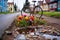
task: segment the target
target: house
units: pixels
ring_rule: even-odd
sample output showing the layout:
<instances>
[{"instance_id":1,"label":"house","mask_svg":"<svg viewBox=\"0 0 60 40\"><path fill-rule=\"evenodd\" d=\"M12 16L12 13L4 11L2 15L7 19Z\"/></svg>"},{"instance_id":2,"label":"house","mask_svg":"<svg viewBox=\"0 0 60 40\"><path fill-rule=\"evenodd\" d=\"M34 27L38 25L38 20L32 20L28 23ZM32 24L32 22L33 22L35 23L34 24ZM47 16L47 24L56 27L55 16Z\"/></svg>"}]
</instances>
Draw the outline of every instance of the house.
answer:
<instances>
[{"instance_id":1,"label":"house","mask_svg":"<svg viewBox=\"0 0 60 40\"><path fill-rule=\"evenodd\" d=\"M30 10L33 11L33 4L30 4Z\"/></svg>"},{"instance_id":2,"label":"house","mask_svg":"<svg viewBox=\"0 0 60 40\"><path fill-rule=\"evenodd\" d=\"M49 11L48 4L47 2L46 4L46 0L42 0L44 1L39 1L40 5L40 7L41 7L43 11Z\"/></svg>"},{"instance_id":3,"label":"house","mask_svg":"<svg viewBox=\"0 0 60 40\"><path fill-rule=\"evenodd\" d=\"M10 12L14 12L14 2L8 2L8 11Z\"/></svg>"},{"instance_id":4,"label":"house","mask_svg":"<svg viewBox=\"0 0 60 40\"><path fill-rule=\"evenodd\" d=\"M9 0L0 0L0 12L6 12L7 10L7 1Z\"/></svg>"},{"instance_id":5,"label":"house","mask_svg":"<svg viewBox=\"0 0 60 40\"><path fill-rule=\"evenodd\" d=\"M49 11L57 11L57 6L58 8L57 4L58 4L57 0L46 0L47 4L48 2L49 7Z\"/></svg>"},{"instance_id":6,"label":"house","mask_svg":"<svg viewBox=\"0 0 60 40\"><path fill-rule=\"evenodd\" d=\"M58 11L60 11L60 0L58 0Z\"/></svg>"}]
</instances>

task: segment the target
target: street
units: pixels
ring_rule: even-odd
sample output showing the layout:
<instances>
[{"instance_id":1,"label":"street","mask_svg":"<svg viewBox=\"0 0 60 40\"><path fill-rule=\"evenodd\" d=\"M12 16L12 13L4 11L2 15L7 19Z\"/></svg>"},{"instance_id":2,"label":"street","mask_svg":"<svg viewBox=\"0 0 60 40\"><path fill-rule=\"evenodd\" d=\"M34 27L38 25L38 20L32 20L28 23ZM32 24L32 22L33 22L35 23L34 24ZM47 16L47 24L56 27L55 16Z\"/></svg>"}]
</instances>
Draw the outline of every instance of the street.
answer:
<instances>
[{"instance_id":1,"label":"street","mask_svg":"<svg viewBox=\"0 0 60 40\"><path fill-rule=\"evenodd\" d=\"M0 38L4 32L5 29L9 28L9 27L14 20L17 16L18 15L20 14L18 13L13 13L15 14L10 14L0 15Z\"/></svg>"}]
</instances>

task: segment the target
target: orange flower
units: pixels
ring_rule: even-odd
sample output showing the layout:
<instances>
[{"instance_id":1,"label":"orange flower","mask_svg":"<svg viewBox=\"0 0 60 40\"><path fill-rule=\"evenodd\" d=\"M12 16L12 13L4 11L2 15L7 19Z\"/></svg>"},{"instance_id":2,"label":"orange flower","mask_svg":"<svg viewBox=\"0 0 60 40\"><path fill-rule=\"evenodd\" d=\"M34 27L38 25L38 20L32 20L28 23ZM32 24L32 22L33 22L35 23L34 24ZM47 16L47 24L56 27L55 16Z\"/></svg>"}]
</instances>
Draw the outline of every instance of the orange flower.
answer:
<instances>
[{"instance_id":1,"label":"orange flower","mask_svg":"<svg viewBox=\"0 0 60 40\"><path fill-rule=\"evenodd\" d=\"M18 23L19 22L22 20L18 19Z\"/></svg>"},{"instance_id":2,"label":"orange flower","mask_svg":"<svg viewBox=\"0 0 60 40\"><path fill-rule=\"evenodd\" d=\"M17 16L19 17L17 18L22 20L23 18L23 16Z\"/></svg>"}]
</instances>

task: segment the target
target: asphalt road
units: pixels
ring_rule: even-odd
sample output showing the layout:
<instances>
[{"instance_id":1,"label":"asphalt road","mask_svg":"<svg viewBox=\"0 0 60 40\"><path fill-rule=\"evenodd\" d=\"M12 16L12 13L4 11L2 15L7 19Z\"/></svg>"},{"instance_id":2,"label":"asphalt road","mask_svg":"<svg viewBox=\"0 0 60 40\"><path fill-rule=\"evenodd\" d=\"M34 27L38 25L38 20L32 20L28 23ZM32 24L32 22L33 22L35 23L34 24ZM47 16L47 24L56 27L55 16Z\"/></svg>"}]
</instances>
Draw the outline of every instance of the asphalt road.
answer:
<instances>
[{"instance_id":1,"label":"asphalt road","mask_svg":"<svg viewBox=\"0 0 60 40\"><path fill-rule=\"evenodd\" d=\"M14 20L17 16L18 15L20 15L20 11L19 13L7 14L0 15L0 38L4 32L5 29L9 28L9 27Z\"/></svg>"}]
</instances>

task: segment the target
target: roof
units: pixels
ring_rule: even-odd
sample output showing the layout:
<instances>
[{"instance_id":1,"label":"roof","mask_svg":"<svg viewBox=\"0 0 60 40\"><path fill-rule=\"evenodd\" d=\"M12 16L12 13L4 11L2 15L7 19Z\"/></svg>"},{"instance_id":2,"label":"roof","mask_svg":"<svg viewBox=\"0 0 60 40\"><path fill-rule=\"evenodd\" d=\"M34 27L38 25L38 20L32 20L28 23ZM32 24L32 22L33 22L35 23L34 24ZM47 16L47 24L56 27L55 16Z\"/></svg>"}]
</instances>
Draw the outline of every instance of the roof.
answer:
<instances>
[{"instance_id":1,"label":"roof","mask_svg":"<svg viewBox=\"0 0 60 40\"><path fill-rule=\"evenodd\" d=\"M42 5L43 5L43 1L39 1L39 4Z\"/></svg>"},{"instance_id":2,"label":"roof","mask_svg":"<svg viewBox=\"0 0 60 40\"><path fill-rule=\"evenodd\" d=\"M40 3L40 5L46 5L47 3L47 1L45 0L43 1L39 1Z\"/></svg>"},{"instance_id":3,"label":"roof","mask_svg":"<svg viewBox=\"0 0 60 40\"><path fill-rule=\"evenodd\" d=\"M14 4L14 2L8 2L8 4Z\"/></svg>"},{"instance_id":4,"label":"roof","mask_svg":"<svg viewBox=\"0 0 60 40\"><path fill-rule=\"evenodd\" d=\"M49 4L50 0L45 0L47 4L48 2Z\"/></svg>"}]
</instances>

